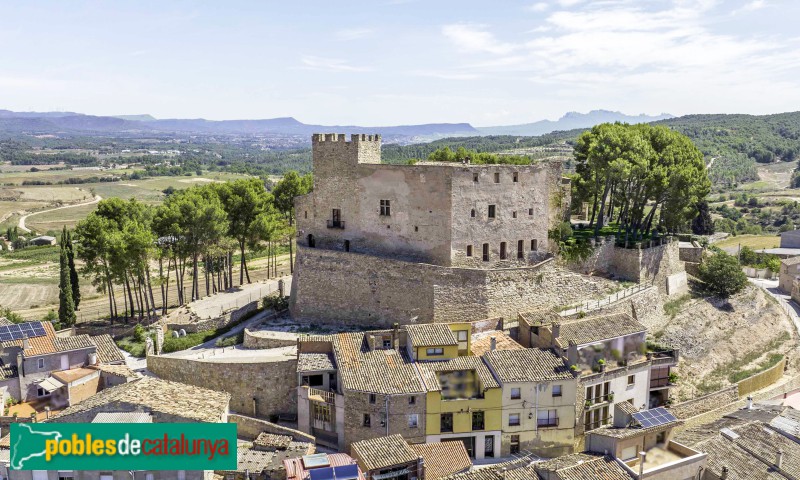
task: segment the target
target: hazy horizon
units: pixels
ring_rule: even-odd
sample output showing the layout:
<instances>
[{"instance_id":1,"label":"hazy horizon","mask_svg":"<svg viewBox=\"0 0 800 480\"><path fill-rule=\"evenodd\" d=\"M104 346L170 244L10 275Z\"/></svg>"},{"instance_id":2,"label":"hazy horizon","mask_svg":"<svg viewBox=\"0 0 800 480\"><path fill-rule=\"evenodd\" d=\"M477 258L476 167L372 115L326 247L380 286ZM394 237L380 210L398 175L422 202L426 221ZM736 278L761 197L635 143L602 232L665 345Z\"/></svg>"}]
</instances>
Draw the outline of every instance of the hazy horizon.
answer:
<instances>
[{"instance_id":1,"label":"hazy horizon","mask_svg":"<svg viewBox=\"0 0 800 480\"><path fill-rule=\"evenodd\" d=\"M185 1L123 3L75 1L0 4L0 104L0 108L18 111L72 111L95 115L150 114L157 118L253 119L293 117L307 124L382 125L467 122L475 126L509 125L557 119L566 113L602 109L637 115L720 113L766 114L800 110L800 40L792 24L800 15L799 2L771 0L551 0L492 5L476 2L393 0L375 4L369 2L285 4L239 1L216 5Z\"/></svg>"}]
</instances>

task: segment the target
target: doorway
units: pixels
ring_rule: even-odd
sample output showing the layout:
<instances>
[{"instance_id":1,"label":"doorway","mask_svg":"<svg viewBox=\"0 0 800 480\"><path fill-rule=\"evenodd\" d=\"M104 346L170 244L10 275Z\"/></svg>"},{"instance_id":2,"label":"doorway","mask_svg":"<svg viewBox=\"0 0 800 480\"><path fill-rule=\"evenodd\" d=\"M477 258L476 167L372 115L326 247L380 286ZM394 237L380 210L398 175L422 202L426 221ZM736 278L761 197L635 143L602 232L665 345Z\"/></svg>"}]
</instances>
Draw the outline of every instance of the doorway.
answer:
<instances>
[{"instance_id":1,"label":"doorway","mask_svg":"<svg viewBox=\"0 0 800 480\"><path fill-rule=\"evenodd\" d=\"M314 234L308 234L307 237L307 243L309 248L315 248L315 239L313 235Z\"/></svg>"}]
</instances>

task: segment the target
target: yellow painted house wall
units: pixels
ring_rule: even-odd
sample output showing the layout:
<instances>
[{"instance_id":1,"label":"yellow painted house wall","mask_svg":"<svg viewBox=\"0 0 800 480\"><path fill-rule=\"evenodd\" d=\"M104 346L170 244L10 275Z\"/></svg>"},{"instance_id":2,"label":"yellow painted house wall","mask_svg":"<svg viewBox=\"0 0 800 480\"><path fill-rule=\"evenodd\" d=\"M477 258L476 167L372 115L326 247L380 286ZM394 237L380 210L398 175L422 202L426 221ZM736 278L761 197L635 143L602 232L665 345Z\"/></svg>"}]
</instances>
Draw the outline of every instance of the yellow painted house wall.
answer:
<instances>
[{"instance_id":1,"label":"yellow painted house wall","mask_svg":"<svg viewBox=\"0 0 800 480\"><path fill-rule=\"evenodd\" d=\"M449 323L447 324L451 331L455 333L456 331L463 330L467 330L467 348L466 355L470 355L472 350L472 323Z\"/></svg>"},{"instance_id":2,"label":"yellow painted house wall","mask_svg":"<svg viewBox=\"0 0 800 480\"><path fill-rule=\"evenodd\" d=\"M500 430L502 425L502 388L490 388L484 394L484 398L447 400L443 400L439 391L427 392L426 401L426 435L437 435L441 433L440 422L442 413L453 413L453 433L472 433L472 412L477 410L484 411L484 429L479 431Z\"/></svg>"},{"instance_id":3,"label":"yellow painted house wall","mask_svg":"<svg viewBox=\"0 0 800 480\"><path fill-rule=\"evenodd\" d=\"M420 361L424 361L429 360L433 361L438 360L452 359L453 358L458 357L458 345L447 345L449 346L429 347L416 347L415 358ZM443 348L445 354L441 355L435 355L427 356L427 348Z\"/></svg>"}]
</instances>

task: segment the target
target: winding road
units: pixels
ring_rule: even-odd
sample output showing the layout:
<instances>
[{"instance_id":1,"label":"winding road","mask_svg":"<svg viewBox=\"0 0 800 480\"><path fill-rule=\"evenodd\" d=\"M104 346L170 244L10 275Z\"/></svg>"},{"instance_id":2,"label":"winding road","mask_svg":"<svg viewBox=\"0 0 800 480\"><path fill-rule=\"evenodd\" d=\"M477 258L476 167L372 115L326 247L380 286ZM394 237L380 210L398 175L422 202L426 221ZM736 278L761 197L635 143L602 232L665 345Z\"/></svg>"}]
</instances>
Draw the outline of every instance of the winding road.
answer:
<instances>
[{"instance_id":1,"label":"winding road","mask_svg":"<svg viewBox=\"0 0 800 480\"><path fill-rule=\"evenodd\" d=\"M40 211L35 212L24 215L20 217L19 222L18 228L23 231L28 233L32 231L25 226L27 218L36 215L40 214L64 209L77 207L94 204L99 202L103 199L100 195L95 195L94 199L91 201L78 204L73 204Z\"/></svg>"}]
</instances>

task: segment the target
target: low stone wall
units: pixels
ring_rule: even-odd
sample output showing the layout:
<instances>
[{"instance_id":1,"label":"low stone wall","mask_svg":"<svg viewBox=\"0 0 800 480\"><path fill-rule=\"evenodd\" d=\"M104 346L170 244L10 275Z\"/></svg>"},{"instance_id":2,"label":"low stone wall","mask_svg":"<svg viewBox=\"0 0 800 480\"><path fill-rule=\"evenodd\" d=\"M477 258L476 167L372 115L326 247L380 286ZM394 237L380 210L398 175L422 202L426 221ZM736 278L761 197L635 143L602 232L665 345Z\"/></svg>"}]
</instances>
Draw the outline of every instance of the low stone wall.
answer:
<instances>
[{"instance_id":1,"label":"low stone wall","mask_svg":"<svg viewBox=\"0 0 800 480\"><path fill-rule=\"evenodd\" d=\"M253 301L238 309L226 313L218 317L194 322L182 323L166 323L167 328L171 330L176 331L183 329L188 333L194 333L200 331L204 331L213 330L227 326L229 324L238 322L259 308L259 301Z\"/></svg>"},{"instance_id":2,"label":"low stone wall","mask_svg":"<svg viewBox=\"0 0 800 480\"><path fill-rule=\"evenodd\" d=\"M671 406L669 409L678 419L687 419L719 408L737 401L739 397L738 385L733 385L722 390Z\"/></svg>"},{"instance_id":3,"label":"low stone wall","mask_svg":"<svg viewBox=\"0 0 800 480\"><path fill-rule=\"evenodd\" d=\"M252 441L262 432L273 434L290 436L296 441L315 443L315 437L301 431L256 418L235 414L229 414L228 419L228 423L237 423L237 436L243 439Z\"/></svg>"},{"instance_id":4,"label":"low stone wall","mask_svg":"<svg viewBox=\"0 0 800 480\"><path fill-rule=\"evenodd\" d=\"M297 361L295 356L288 357L240 358L227 362L178 358L167 356L147 356L147 369L160 378L229 393L232 395L230 406L231 411L262 418L283 414L296 414Z\"/></svg>"},{"instance_id":5,"label":"low stone wall","mask_svg":"<svg viewBox=\"0 0 800 480\"><path fill-rule=\"evenodd\" d=\"M297 345L298 334L294 333L277 331L263 330L250 330L246 328L244 331L243 347L250 349L267 349Z\"/></svg>"},{"instance_id":6,"label":"low stone wall","mask_svg":"<svg viewBox=\"0 0 800 480\"><path fill-rule=\"evenodd\" d=\"M620 313L632 314L635 312L636 318L650 330L652 330L662 325L663 318L662 311L662 300L657 287L650 287L618 301L607 306L587 312L586 316L603 316ZM576 313L566 318L578 318Z\"/></svg>"},{"instance_id":7,"label":"low stone wall","mask_svg":"<svg viewBox=\"0 0 800 480\"><path fill-rule=\"evenodd\" d=\"M738 383L738 392L740 397L744 397L753 392L764 388L775 383L783 376L786 365L786 359L785 357L772 367L760 373L747 378L739 382Z\"/></svg>"}]
</instances>

